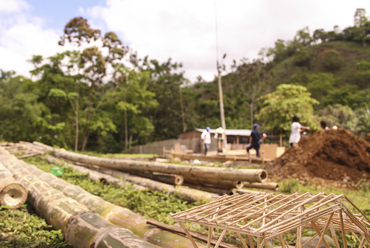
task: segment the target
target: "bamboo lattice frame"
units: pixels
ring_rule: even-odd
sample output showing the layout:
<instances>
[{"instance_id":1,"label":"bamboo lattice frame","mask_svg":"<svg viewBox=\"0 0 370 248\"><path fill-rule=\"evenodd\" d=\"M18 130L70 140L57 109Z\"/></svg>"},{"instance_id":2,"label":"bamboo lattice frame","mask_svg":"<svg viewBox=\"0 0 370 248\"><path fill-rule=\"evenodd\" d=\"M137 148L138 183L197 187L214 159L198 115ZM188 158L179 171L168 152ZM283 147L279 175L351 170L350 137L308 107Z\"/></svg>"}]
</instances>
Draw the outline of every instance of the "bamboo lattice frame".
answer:
<instances>
[{"instance_id":1,"label":"bamboo lattice frame","mask_svg":"<svg viewBox=\"0 0 370 248\"><path fill-rule=\"evenodd\" d=\"M337 248L340 248L338 238L335 231L340 231L342 238L344 247L347 248L345 236L345 232L356 233L355 237L360 240L360 247L364 247L365 241L370 247L370 221L344 194L340 195L320 193L314 196L312 193L286 195L282 194L276 195L272 193L260 193L256 194L245 194L241 195L237 194L231 196L225 195L220 197L216 200L206 204L171 215L177 221L187 234L188 238L192 241L194 247L198 247L182 222L192 222L207 226L209 231L208 235L209 239L207 247L210 247L210 240L212 236L213 229L216 228L223 230L219 238L215 248L221 243L226 232L227 231L235 232L245 248L250 247L255 248L251 237L257 237L257 248L265 247L272 247L272 243L267 241L277 236L282 247L288 247L283 235L286 232L296 228L297 230L297 243L296 247L304 247L309 241L301 245L302 232L304 228L310 228L316 231L316 236L320 237L318 246L323 242L326 247L329 247L324 238L325 231L329 230ZM357 214L352 213L342 202L348 202L357 212ZM246 243L240 234L245 234L248 239ZM361 236L359 239L357 235Z\"/></svg>"}]
</instances>

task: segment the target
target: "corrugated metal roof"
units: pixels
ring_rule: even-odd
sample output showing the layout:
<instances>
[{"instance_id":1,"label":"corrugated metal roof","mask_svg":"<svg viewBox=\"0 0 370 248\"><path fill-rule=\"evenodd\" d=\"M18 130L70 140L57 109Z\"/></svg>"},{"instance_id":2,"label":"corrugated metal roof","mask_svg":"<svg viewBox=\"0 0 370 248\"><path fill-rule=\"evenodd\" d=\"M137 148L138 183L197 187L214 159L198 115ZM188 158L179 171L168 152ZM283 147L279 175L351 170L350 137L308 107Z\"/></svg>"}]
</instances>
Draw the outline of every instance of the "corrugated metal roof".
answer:
<instances>
[{"instance_id":1,"label":"corrugated metal roof","mask_svg":"<svg viewBox=\"0 0 370 248\"><path fill-rule=\"evenodd\" d=\"M226 129L226 133L225 131L226 136L250 136L252 131L253 130L241 129ZM202 132L206 130L207 129L203 129L195 128L195 131L200 132ZM216 129L212 129L211 128L210 133L216 133Z\"/></svg>"}]
</instances>

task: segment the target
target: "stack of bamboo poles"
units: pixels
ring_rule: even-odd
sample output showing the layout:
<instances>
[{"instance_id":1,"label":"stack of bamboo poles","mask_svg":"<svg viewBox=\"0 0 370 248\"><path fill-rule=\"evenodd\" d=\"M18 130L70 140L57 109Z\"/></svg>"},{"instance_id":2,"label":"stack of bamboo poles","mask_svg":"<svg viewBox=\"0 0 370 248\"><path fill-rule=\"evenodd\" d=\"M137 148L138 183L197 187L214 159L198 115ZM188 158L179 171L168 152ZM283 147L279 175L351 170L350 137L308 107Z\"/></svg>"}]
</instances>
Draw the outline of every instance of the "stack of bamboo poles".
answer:
<instances>
[{"instance_id":1,"label":"stack of bamboo poles","mask_svg":"<svg viewBox=\"0 0 370 248\"><path fill-rule=\"evenodd\" d=\"M215 228L223 230L217 242L215 248L222 242L224 236L227 231L235 232L245 248L250 247L255 247L251 237L257 237L257 247L261 248L265 246L272 247L271 239L274 238L278 239L282 247L287 247L287 243L284 238L284 234L289 231L296 230L297 234L297 242L296 247L300 248L304 246L319 235L319 242L317 248L323 242L326 247L329 247L324 238L326 231L329 230L334 241L336 247L339 248L339 237L342 239L343 247L347 248L346 239L346 233L352 233L356 239L360 242L360 247L364 246L365 242L370 246L370 221L346 196L340 195L320 193L316 195L310 193L306 193L301 195L297 193L288 196L281 194L278 195L272 194L261 193L257 195L249 194L242 195L224 196L213 202L177 213L171 215L175 220L179 222L181 227L186 231L183 222L191 222L203 225L208 226L210 236ZM315 230L317 234L304 244L302 244L302 233L304 228L309 228ZM343 204L346 202L354 208L357 213L353 213ZM242 239L241 233L247 235L247 240ZM189 240L193 241L191 234L187 233ZM341 232L341 235L338 237L336 232ZM194 242L193 247L198 247Z\"/></svg>"},{"instance_id":2,"label":"stack of bamboo poles","mask_svg":"<svg viewBox=\"0 0 370 248\"><path fill-rule=\"evenodd\" d=\"M2 147L1 150L0 160L15 176L27 189L29 193L28 201L34 207L38 214L56 229L61 229L65 237L66 241L75 247L87 248L98 247L120 247L124 248L133 247L158 247L141 239L135 235L130 230L115 225L105 220L98 214L90 211L87 207L79 203L75 200L65 195L60 191L55 189L48 184L32 174L25 168L25 164L6 152Z\"/></svg>"},{"instance_id":3,"label":"stack of bamboo poles","mask_svg":"<svg viewBox=\"0 0 370 248\"><path fill-rule=\"evenodd\" d=\"M18 144L12 143L0 143L0 145L4 147L5 149L18 158L24 158L41 155L45 153L39 149L30 148L30 147L27 148L22 146ZM23 155L20 155L21 154Z\"/></svg>"},{"instance_id":4,"label":"stack of bamboo poles","mask_svg":"<svg viewBox=\"0 0 370 248\"><path fill-rule=\"evenodd\" d=\"M70 184L50 173L46 173L31 165L16 159L13 155L11 160L0 156L0 160L5 160L8 168L19 172L18 176L23 184L29 185L28 188L30 195L34 196L34 192L40 189L34 189L35 185L44 185L48 183L54 189L50 191L57 191L70 200L66 202L58 200L58 210L54 211L53 209L46 211L45 207L43 208L38 207L38 196L33 197L29 200L42 217L46 219L54 228L59 229L68 222L63 214L58 213L61 211L68 211L64 209L79 209L75 207L76 203L84 212L89 211L93 211L102 218L99 222L109 226L113 224L128 229L138 237L152 244L157 246L164 247L183 248L191 246L191 242L186 238L170 232L159 229L147 223L147 220L140 216L125 208L120 207L105 201L85 191L81 188ZM43 204L55 205L52 197L49 204L46 197ZM32 178L34 182L27 182L28 178ZM68 206L71 201L75 205ZM199 242L197 246L204 247ZM71 243L70 239L65 239ZM81 246L76 245L76 247L85 247ZM42 194L48 194L46 191ZM112 245L112 247L121 247ZM54 223L58 224L55 227ZM17 165L15 168L13 164Z\"/></svg>"},{"instance_id":5,"label":"stack of bamboo poles","mask_svg":"<svg viewBox=\"0 0 370 248\"><path fill-rule=\"evenodd\" d=\"M21 184L15 180L12 173L1 163L0 164L0 205L5 206L7 206L13 208L18 208L20 207L26 202L28 194L26 188ZM0 155L1 154L3 154L1 152L5 152L0 150Z\"/></svg>"},{"instance_id":6,"label":"stack of bamboo poles","mask_svg":"<svg viewBox=\"0 0 370 248\"><path fill-rule=\"evenodd\" d=\"M41 149L45 152L51 152L54 156L86 166L98 166L102 168L116 169L127 173L175 185L181 185L183 181L189 186L195 188L200 188L197 186L202 186L206 191L207 187L214 189L222 189L217 192L227 192L234 188L238 189L244 186L251 188L260 188L264 189L277 190L278 188L277 183L266 183L267 173L264 169L237 169L191 166L186 166L174 164L128 160L102 158L78 154L60 149L56 149L38 142L33 142L33 144L25 143L30 147Z\"/></svg>"}]
</instances>

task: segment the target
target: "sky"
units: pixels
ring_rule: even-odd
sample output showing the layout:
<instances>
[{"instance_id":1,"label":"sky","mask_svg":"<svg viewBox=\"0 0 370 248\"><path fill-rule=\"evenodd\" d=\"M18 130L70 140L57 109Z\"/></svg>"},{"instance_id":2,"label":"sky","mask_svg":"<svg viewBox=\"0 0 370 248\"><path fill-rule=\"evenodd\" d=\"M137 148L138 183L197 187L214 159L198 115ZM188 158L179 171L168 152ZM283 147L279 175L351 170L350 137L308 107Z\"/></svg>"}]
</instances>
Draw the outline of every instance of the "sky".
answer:
<instances>
[{"instance_id":1,"label":"sky","mask_svg":"<svg viewBox=\"0 0 370 248\"><path fill-rule=\"evenodd\" d=\"M328 31L333 30L334 25L338 25L341 30L349 26L353 26L353 19L356 8L366 8L370 17L370 0L260 0L256 1L248 0L190 0L184 1L162 0L5 0L0 0L0 70L15 70L17 74L29 77L32 66L27 60L31 59L33 55L51 56L68 48L57 45L66 23L74 17L81 16L87 19L90 25L103 31L103 33L111 31L116 32L122 41L138 53L141 58L149 54L149 58L164 62L169 58L174 62L182 62L186 77L193 83L199 75L206 81L212 80L217 73L216 62L218 58L228 69L234 60L239 61L244 58L252 60L258 57L259 51L263 48L273 47L276 39L292 40L298 30L308 26L312 34L315 29L322 28ZM226 58L222 60L223 54L227 54ZM216 33L216 22L218 28Z\"/></svg>"}]
</instances>

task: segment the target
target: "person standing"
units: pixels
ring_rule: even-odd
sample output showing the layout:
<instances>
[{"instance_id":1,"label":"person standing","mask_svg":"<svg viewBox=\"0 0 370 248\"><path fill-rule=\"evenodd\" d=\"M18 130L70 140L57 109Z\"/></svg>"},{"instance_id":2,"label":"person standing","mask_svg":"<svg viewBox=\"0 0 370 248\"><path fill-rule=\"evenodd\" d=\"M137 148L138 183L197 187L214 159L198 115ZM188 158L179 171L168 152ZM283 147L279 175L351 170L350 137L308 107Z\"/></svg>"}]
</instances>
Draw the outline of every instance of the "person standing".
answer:
<instances>
[{"instance_id":1,"label":"person standing","mask_svg":"<svg viewBox=\"0 0 370 248\"><path fill-rule=\"evenodd\" d=\"M206 129L201 135L202 142L204 145L205 155L207 155L207 151L209 150L209 147L211 143L211 136L210 132L211 128L210 127L206 127Z\"/></svg>"},{"instance_id":2,"label":"person standing","mask_svg":"<svg viewBox=\"0 0 370 248\"><path fill-rule=\"evenodd\" d=\"M321 128L325 130L328 130L329 128L328 129L326 121L322 120L320 123Z\"/></svg>"},{"instance_id":3,"label":"person standing","mask_svg":"<svg viewBox=\"0 0 370 248\"><path fill-rule=\"evenodd\" d=\"M259 131L259 125L254 123L253 130L251 133L249 144L247 147L247 153L249 157L249 150L253 148L256 150L256 156L259 157L260 157L260 151L259 153L260 145L267 136L266 134Z\"/></svg>"},{"instance_id":4,"label":"person standing","mask_svg":"<svg viewBox=\"0 0 370 248\"><path fill-rule=\"evenodd\" d=\"M302 126L299 122L299 117L295 116L293 118L293 122L291 126L291 132L289 141L289 145L290 147L295 146L297 145L301 137L300 133L306 131L311 131L311 128L306 126Z\"/></svg>"}]
</instances>

